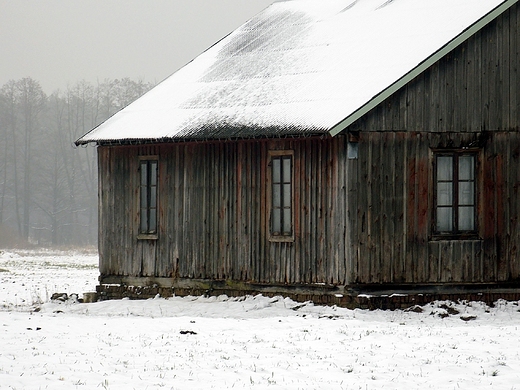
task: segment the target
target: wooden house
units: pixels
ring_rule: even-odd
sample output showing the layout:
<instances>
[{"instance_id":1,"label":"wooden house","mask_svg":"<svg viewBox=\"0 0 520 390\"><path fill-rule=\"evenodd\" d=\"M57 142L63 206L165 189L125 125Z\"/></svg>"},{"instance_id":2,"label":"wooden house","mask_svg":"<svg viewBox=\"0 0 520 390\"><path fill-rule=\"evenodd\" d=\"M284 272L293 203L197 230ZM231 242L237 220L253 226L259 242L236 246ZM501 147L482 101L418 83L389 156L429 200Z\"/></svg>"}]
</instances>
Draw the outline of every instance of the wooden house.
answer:
<instances>
[{"instance_id":1,"label":"wooden house","mask_svg":"<svg viewBox=\"0 0 520 390\"><path fill-rule=\"evenodd\" d=\"M520 9L518 0L296 0L274 3L130 105L78 140L77 144L96 143L99 157L99 241L100 263L99 293L107 297L124 295L249 293L284 294L297 298L349 304L359 293L426 292L438 294L459 293L517 293L520 282Z\"/></svg>"}]
</instances>

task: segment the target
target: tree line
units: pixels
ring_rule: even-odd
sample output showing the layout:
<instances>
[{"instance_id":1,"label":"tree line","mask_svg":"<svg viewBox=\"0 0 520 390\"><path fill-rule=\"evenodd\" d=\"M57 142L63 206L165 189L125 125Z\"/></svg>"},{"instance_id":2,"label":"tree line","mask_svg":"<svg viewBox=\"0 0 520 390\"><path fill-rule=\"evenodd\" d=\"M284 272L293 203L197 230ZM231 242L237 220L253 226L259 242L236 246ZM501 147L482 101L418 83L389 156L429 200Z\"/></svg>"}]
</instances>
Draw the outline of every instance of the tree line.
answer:
<instances>
[{"instance_id":1,"label":"tree line","mask_svg":"<svg viewBox=\"0 0 520 390\"><path fill-rule=\"evenodd\" d=\"M106 80L96 85L83 81L79 82L65 90L46 95L37 81L31 78L25 78L18 80L10 80L0 88L0 245L5 247L10 245L8 237L18 237L23 242L41 245L68 245L73 246L94 245L97 241L97 160L95 147L78 148L73 145L75 140L150 89L153 84L127 79Z\"/></svg>"}]
</instances>

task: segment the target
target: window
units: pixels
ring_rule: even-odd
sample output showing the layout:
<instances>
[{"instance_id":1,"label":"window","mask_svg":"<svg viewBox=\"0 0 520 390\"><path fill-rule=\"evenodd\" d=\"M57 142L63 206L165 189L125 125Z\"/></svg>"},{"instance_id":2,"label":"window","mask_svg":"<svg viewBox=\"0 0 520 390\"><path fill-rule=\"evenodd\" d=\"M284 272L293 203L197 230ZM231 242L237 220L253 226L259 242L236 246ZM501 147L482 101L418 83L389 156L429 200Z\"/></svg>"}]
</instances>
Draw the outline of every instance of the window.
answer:
<instances>
[{"instance_id":1,"label":"window","mask_svg":"<svg viewBox=\"0 0 520 390\"><path fill-rule=\"evenodd\" d=\"M270 202L270 234L272 239L292 239L293 235L293 188L292 167L293 155L292 151L270 151L270 160L271 193Z\"/></svg>"},{"instance_id":2,"label":"window","mask_svg":"<svg viewBox=\"0 0 520 390\"><path fill-rule=\"evenodd\" d=\"M476 152L460 151L446 151L434 153L434 182L435 186L434 197L434 203L435 207L434 214L434 233L441 235L454 235L475 234L477 229L476 222L476 173L477 156Z\"/></svg>"},{"instance_id":3,"label":"window","mask_svg":"<svg viewBox=\"0 0 520 390\"><path fill-rule=\"evenodd\" d=\"M157 182L158 161L154 159L140 159L140 224L139 231L140 235L157 235Z\"/></svg>"}]
</instances>

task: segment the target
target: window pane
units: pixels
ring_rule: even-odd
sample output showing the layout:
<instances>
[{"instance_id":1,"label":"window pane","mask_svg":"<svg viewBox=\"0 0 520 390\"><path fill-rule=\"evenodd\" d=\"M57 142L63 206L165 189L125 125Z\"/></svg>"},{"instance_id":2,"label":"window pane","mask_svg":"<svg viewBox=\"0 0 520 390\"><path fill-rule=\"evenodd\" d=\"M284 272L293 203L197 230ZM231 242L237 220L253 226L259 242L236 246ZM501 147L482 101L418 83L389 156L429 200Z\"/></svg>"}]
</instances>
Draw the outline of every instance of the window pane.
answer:
<instances>
[{"instance_id":1,"label":"window pane","mask_svg":"<svg viewBox=\"0 0 520 390\"><path fill-rule=\"evenodd\" d=\"M157 187L153 186L151 187L150 188L151 191L150 196L150 202L149 207L154 208L156 208L157 192Z\"/></svg>"},{"instance_id":2,"label":"window pane","mask_svg":"<svg viewBox=\"0 0 520 390\"><path fill-rule=\"evenodd\" d=\"M148 207L147 194L147 187L145 186L141 186L140 191L140 198L141 202L140 203L141 208L146 208Z\"/></svg>"},{"instance_id":3,"label":"window pane","mask_svg":"<svg viewBox=\"0 0 520 390\"><path fill-rule=\"evenodd\" d=\"M291 205L291 184L284 184L283 187L283 207L290 207Z\"/></svg>"},{"instance_id":4,"label":"window pane","mask_svg":"<svg viewBox=\"0 0 520 390\"><path fill-rule=\"evenodd\" d=\"M453 180L453 156L437 156L437 180L442 181Z\"/></svg>"},{"instance_id":5,"label":"window pane","mask_svg":"<svg viewBox=\"0 0 520 390\"><path fill-rule=\"evenodd\" d=\"M146 161L142 161L140 165L141 177L141 185L143 186L147 185L147 175L148 177L147 165Z\"/></svg>"},{"instance_id":6,"label":"window pane","mask_svg":"<svg viewBox=\"0 0 520 390\"><path fill-rule=\"evenodd\" d=\"M273 183L278 183L281 181L280 172L281 166L280 162L280 158L273 158L272 161L272 166L273 170L272 171L273 179Z\"/></svg>"},{"instance_id":7,"label":"window pane","mask_svg":"<svg viewBox=\"0 0 520 390\"><path fill-rule=\"evenodd\" d=\"M273 187L273 207L281 207L281 185L279 184L274 184Z\"/></svg>"},{"instance_id":8,"label":"window pane","mask_svg":"<svg viewBox=\"0 0 520 390\"><path fill-rule=\"evenodd\" d=\"M459 230L464 231L470 231L475 229L474 212L474 207L471 207L465 206L463 207L459 207Z\"/></svg>"},{"instance_id":9,"label":"window pane","mask_svg":"<svg viewBox=\"0 0 520 390\"><path fill-rule=\"evenodd\" d=\"M437 188L437 205L442 206L449 206L453 204L453 183L449 182L447 183L438 183Z\"/></svg>"},{"instance_id":10,"label":"window pane","mask_svg":"<svg viewBox=\"0 0 520 390\"><path fill-rule=\"evenodd\" d=\"M290 183L291 181L291 158L289 157L285 157L283 160L283 179L284 183Z\"/></svg>"},{"instance_id":11,"label":"window pane","mask_svg":"<svg viewBox=\"0 0 520 390\"><path fill-rule=\"evenodd\" d=\"M157 161L150 161L150 185L155 186L157 185Z\"/></svg>"},{"instance_id":12,"label":"window pane","mask_svg":"<svg viewBox=\"0 0 520 390\"><path fill-rule=\"evenodd\" d=\"M150 209L149 213L150 215L150 219L149 223L148 232L151 233L155 232L157 227L156 224L156 209Z\"/></svg>"},{"instance_id":13,"label":"window pane","mask_svg":"<svg viewBox=\"0 0 520 390\"><path fill-rule=\"evenodd\" d=\"M280 233L281 231L281 209L273 209L272 212L272 225L273 233Z\"/></svg>"},{"instance_id":14,"label":"window pane","mask_svg":"<svg viewBox=\"0 0 520 390\"><path fill-rule=\"evenodd\" d=\"M452 213L452 207L440 207L438 208L437 209L437 231L442 232L446 232L451 231L453 230Z\"/></svg>"},{"instance_id":15,"label":"window pane","mask_svg":"<svg viewBox=\"0 0 520 390\"><path fill-rule=\"evenodd\" d=\"M141 217L140 224L140 232L142 233L146 233L148 229L147 213L147 209L145 208L141 208L141 212L140 219Z\"/></svg>"},{"instance_id":16,"label":"window pane","mask_svg":"<svg viewBox=\"0 0 520 390\"><path fill-rule=\"evenodd\" d=\"M474 182L460 182L459 185L459 205L474 205Z\"/></svg>"},{"instance_id":17,"label":"window pane","mask_svg":"<svg viewBox=\"0 0 520 390\"><path fill-rule=\"evenodd\" d=\"M284 216L283 223L283 233L290 234L292 229L291 228L291 210L290 208L287 208L283 209Z\"/></svg>"},{"instance_id":18,"label":"window pane","mask_svg":"<svg viewBox=\"0 0 520 390\"><path fill-rule=\"evenodd\" d=\"M474 180L474 160L475 156L471 155L468 155L464 156L460 156L459 159L459 180Z\"/></svg>"}]
</instances>

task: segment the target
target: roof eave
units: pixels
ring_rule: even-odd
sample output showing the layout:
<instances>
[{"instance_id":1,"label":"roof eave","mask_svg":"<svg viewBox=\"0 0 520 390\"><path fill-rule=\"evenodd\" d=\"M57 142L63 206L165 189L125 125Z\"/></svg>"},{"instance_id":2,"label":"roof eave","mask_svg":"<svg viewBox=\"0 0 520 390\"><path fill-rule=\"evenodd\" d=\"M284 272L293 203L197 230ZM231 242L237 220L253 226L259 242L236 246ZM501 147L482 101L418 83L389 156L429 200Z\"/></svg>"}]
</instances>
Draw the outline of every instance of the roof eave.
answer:
<instances>
[{"instance_id":1,"label":"roof eave","mask_svg":"<svg viewBox=\"0 0 520 390\"><path fill-rule=\"evenodd\" d=\"M365 104L330 129L329 134L334 137L392 95L446 55L467 40L472 36L515 4L519 0L506 0L472 25L462 32L456 37L395 82L375 96Z\"/></svg>"}]
</instances>

